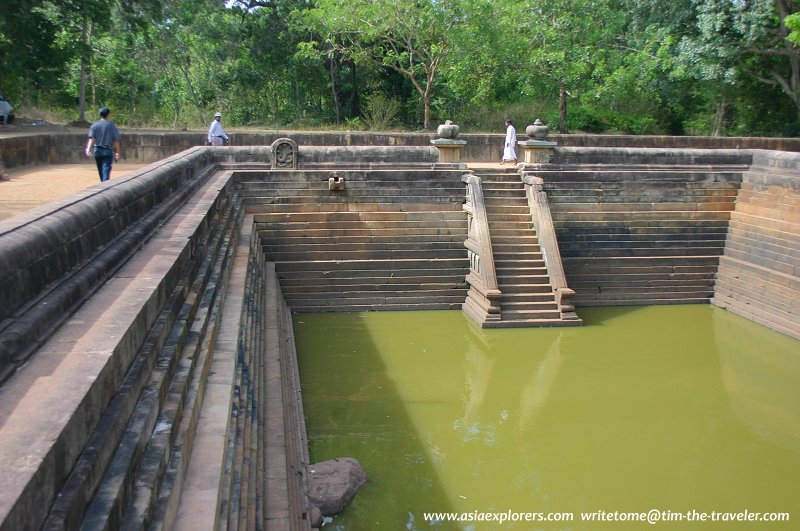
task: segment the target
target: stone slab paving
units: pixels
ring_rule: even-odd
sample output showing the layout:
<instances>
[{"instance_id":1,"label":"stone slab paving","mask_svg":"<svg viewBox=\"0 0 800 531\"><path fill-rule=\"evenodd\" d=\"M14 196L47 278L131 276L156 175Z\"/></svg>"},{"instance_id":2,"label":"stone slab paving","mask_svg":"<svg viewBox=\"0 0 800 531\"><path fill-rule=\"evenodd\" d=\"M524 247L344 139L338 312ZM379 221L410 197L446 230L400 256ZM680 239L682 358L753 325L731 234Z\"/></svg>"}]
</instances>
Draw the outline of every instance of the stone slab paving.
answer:
<instances>
[{"instance_id":1,"label":"stone slab paving","mask_svg":"<svg viewBox=\"0 0 800 531\"><path fill-rule=\"evenodd\" d=\"M94 185L100 184L94 161L88 159L84 164L63 164L43 166L8 171L9 180L0 180L0 220L7 219L41 205L67 196ZM111 180L128 175L147 165L139 162L120 162L113 165Z\"/></svg>"}]
</instances>

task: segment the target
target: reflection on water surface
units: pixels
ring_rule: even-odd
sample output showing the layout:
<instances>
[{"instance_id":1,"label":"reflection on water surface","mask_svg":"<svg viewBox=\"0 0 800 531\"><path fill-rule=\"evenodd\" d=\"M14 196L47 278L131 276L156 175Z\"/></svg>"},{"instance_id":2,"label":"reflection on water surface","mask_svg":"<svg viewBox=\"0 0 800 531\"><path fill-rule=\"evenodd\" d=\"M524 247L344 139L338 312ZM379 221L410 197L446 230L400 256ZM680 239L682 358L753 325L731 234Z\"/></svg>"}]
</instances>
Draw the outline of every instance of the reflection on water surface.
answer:
<instances>
[{"instance_id":1,"label":"reflection on water surface","mask_svg":"<svg viewBox=\"0 0 800 531\"><path fill-rule=\"evenodd\" d=\"M798 529L800 510L800 343L710 305L583 309L586 327L480 331L459 312L389 312L294 315L312 461L348 455L359 459L371 478L352 505L326 529L736 529ZM663 511L732 511L789 512L795 519L787 524L660 523L656 525L580 522L581 511L646 512L653 508ZM429 524L423 512L573 512L574 522L548 525Z\"/></svg>"}]
</instances>

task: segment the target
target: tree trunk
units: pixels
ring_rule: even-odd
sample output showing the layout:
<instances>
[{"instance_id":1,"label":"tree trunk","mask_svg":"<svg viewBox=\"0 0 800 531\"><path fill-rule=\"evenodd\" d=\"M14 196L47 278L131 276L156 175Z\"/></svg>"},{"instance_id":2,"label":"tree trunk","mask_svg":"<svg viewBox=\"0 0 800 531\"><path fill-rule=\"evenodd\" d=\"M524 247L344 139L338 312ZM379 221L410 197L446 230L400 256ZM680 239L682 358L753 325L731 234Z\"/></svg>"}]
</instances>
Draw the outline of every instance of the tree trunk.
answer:
<instances>
[{"instance_id":1,"label":"tree trunk","mask_svg":"<svg viewBox=\"0 0 800 531\"><path fill-rule=\"evenodd\" d=\"M356 67L356 63L353 61L349 61L349 66L351 74L350 101L350 117L356 117L360 115L360 106L358 84L358 79Z\"/></svg>"},{"instance_id":2,"label":"tree trunk","mask_svg":"<svg viewBox=\"0 0 800 531\"><path fill-rule=\"evenodd\" d=\"M561 81L560 86L559 113L559 133L566 134L567 132L566 122L567 118L567 93L565 84Z\"/></svg>"},{"instance_id":3,"label":"tree trunk","mask_svg":"<svg viewBox=\"0 0 800 531\"><path fill-rule=\"evenodd\" d=\"M82 44L81 51L80 74L79 108L79 121L85 121L86 88L87 59L88 37L88 18L84 15L82 22Z\"/></svg>"},{"instance_id":4,"label":"tree trunk","mask_svg":"<svg viewBox=\"0 0 800 531\"><path fill-rule=\"evenodd\" d=\"M722 135L727 117L728 109L728 104L724 101L722 101L717 104L714 118L712 126L711 136L715 137L722 136Z\"/></svg>"},{"instance_id":5,"label":"tree trunk","mask_svg":"<svg viewBox=\"0 0 800 531\"><path fill-rule=\"evenodd\" d=\"M332 94L335 112L336 125L341 123L341 105L337 86L336 63L336 59L334 55L331 55L328 60L328 68L331 85Z\"/></svg>"}]
</instances>

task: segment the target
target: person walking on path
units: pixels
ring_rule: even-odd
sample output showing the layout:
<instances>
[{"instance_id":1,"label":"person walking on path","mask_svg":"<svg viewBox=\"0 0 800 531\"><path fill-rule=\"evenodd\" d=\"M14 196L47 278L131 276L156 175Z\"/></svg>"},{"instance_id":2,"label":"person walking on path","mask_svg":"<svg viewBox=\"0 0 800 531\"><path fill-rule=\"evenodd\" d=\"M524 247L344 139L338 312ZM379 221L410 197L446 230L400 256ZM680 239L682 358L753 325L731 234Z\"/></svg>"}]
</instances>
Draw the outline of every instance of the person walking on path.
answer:
<instances>
[{"instance_id":1,"label":"person walking on path","mask_svg":"<svg viewBox=\"0 0 800 531\"><path fill-rule=\"evenodd\" d=\"M114 161L119 161L121 148L121 136L119 131L115 125L108 119L110 112L109 108L104 106L99 111L100 119L91 125L88 135L88 139L85 151L87 157L94 155L98 170L100 181L104 182L109 180L112 167Z\"/></svg>"},{"instance_id":2,"label":"person walking on path","mask_svg":"<svg viewBox=\"0 0 800 531\"><path fill-rule=\"evenodd\" d=\"M218 111L215 115L208 132L208 144L215 146L223 146L225 142L229 140L228 136L223 129L221 122L222 114Z\"/></svg>"},{"instance_id":3,"label":"person walking on path","mask_svg":"<svg viewBox=\"0 0 800 531\"><path fill-rule=\"evenodd\" d=\"M505 163L505 161L510 161L517 162L517 158L515 150L516 140L516 132L512 120L508 119L505 121L506 131L506 135L501 165Z\"/></svg>"}]
</instances>

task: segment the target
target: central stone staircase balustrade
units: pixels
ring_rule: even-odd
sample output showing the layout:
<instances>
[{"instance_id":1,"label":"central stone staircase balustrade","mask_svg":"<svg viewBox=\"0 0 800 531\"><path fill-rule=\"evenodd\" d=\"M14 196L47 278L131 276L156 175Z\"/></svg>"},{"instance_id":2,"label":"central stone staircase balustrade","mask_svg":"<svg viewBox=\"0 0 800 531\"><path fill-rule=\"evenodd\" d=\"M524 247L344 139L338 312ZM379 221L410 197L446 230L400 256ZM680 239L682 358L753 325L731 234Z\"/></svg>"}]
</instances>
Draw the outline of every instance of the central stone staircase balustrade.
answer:
<instances>
[{"instance_id":1,"label":"central stone staircase balustrade","mask_svg":"<svg viewBox=\"0 0 800 531\"><path fill-rule=\"evenodd\" d=\"M463 206L468 215L468 237L464 244L468 251L470 266L467 282L470 286L463 309L470 317L482 326L486 326L486 323L500 321L501 317L500 301L501 293L498 288L494 260L486 210L480 178L473 174L465 174L461 179L466 185L466 201Z\"/></svg>"},{"instance_id":2,"label":"central stone staircase balustrade","mask_svg":"<svg viewBox=\"0 0 800 531\"><path fill-rule=\"evenodd\" d=\"M519 173L513 169L488 169L477 172L480 179L486 213L487 223L491 238L497 286L500 293L501 320L483 324L486 328L560 326L579 325L583 322L574 315L574 308L567 308L567 316L563 315L556 298L568 294L565 290L557 293L552 284L524 184ZM549 241L549 253L557 257L550 262L557 261L558 249L553 236ZM566 282L562 279L560 287L566 287Z\"/></svg>"},{"instance_id":3,"label":"central stone staircase balustrade","mask_svg":"<svg viewBox=\"0 0 800 531\"><path fill-rule=\"evenodd\" d=\"M562 319L569 320L580 320L575 311L572 299L575 294L574 290L568 287L554 226L552 219L547 195L543 188L543 179L530 173L524 173L522 177L535 229L539 239L539 244L547 269L548 275L556 297Z\"/></svg>"}]
</instances>

